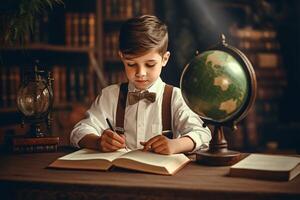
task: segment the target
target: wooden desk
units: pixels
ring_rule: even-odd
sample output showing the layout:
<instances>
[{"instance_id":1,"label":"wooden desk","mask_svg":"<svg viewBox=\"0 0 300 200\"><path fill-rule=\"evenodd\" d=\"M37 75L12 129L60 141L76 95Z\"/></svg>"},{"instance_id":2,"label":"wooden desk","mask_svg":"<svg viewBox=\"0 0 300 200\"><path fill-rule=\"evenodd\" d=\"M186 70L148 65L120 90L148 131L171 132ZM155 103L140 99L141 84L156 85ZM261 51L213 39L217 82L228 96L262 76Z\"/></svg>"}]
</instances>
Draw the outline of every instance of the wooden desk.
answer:
<instances>
[{"instance_id":1,"label":"wooden desk","mask_svg":"<svg viewBox=\"0 0 300 200\"><path fill-rule=\"evenodd\" d=\"M207 200L226 199L241 199L245 200L250 199L300 199L300 176L289 182L277 182L228 177L227 174L230 167L213 167L201 166L194 163L191 163L173 176L163 176L129 171L122 169L114 169L108 172L96 171L63 170L47 169L46 166L57 158L67 153L65 152L60 152L56 153L46 153L14 155L0 155L0 199L94 199L112 199L116 200L127 199L186 199L203 199Z\"/></svg>"}]
</instances>

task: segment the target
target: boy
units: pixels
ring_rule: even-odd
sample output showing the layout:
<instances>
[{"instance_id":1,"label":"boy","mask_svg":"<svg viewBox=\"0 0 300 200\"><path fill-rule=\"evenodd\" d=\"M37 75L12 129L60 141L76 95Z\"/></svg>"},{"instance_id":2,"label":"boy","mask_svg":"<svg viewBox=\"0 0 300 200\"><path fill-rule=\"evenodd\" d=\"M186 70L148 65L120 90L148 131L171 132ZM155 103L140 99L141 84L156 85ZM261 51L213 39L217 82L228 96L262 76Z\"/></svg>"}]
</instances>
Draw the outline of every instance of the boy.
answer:
<instances>
[{"instance_id":1,"label":"boy","mask_svg":"<svg viewBox=\"0 0 300 200\"><path fill-rule=\"evenodd\" d=\"M124 84L120 85L113 85L105 87L87 112L87 117L75 125L70 137L71 144L77 147L81 147L97 149L103 152L110 152L127 147L131 149L143 148L144 152L148 150L161 154L171 154L183 152L192 152L207 146L211 138L210 129L202 127L203 122L199 117L188 108L183 99L179 88L172 87L169 91L169 103L165 98L165 83L161 80L160 75L162 68L167 64L170 54L167 50L168 42L168 38L167 27L156 16L144 15L142 16L130 19L124 23L120 30L119 43L119 55L124 65L126 75L129 81L128 85ZM165 121L170 122L168 129L172 129L173 135L171 139L163 134L163 127ZM112 122L112 127L123 126L123 134L117 133L109 128L107 121ZM161 108L163 103L169 105L170 119L162 119L168 109ZM124 106L122 109L122 98Z\"/></svg>"}]
</instances>

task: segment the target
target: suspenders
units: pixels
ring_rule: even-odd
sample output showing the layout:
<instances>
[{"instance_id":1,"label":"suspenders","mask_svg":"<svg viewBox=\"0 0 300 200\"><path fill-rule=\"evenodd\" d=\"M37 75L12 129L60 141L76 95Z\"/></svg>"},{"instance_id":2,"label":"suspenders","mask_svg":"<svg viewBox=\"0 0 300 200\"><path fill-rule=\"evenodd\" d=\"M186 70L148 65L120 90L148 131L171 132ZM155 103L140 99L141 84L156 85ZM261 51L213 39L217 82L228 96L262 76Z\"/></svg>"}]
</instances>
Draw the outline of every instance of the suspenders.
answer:
<instances>
[{"instance_id":1,"label":"suspenders","mask_svg":"<svg viewBox=\"0 0 300 200\"><path fill-rule=\"evenodd\" d=\"M172 120L171 113L171 101L173 89L173 86L169 85L166 84L164 89L162 107L162 119L163 131L170 130L171 130L171 118ZM128 83L122 83L120 86L120 90L119 94L118 101L116 116L116 132L120 132L123 130L124 132L124 119L126 103L127 96L128 90ZM173 138L173 134L171 132L165 135L169 138Z\"/></svg>"}]
</instances>

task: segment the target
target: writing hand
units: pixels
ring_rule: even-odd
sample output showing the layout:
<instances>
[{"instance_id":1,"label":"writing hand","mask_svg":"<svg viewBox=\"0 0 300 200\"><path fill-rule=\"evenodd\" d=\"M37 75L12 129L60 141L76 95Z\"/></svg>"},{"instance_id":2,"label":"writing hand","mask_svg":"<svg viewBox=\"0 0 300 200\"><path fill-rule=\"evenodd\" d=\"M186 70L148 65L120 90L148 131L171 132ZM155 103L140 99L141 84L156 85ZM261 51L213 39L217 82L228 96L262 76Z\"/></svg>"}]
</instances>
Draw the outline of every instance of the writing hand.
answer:
<instances>
[{"instance_id":1,"label":"writing hand","mask_svg":"<svg viewBox=\"0 0 300 200\"><path fill-rule=\"evenodd\" d=\"M113 131L109 129L108 129L104 131L99 140L99 149L104 152L110 152L115 151L122 148L125 148L125 137L124 135L120 135Z\"/></svg>"},{"instance_id":2,"label":"writing hand","mask_svg":"<svg viewBox=\"0 0 300 200\"><path fill-rule=\"evenodd\" d=\"M140 142L140 144L144 146L143 151L152 151L156 153L161 154L169 155L174 153L175 151L175 144L174 144L172 139L168 139L168 138L162 135L158 135L150 139L146 142Z\"/></svg>"}]
</instances>

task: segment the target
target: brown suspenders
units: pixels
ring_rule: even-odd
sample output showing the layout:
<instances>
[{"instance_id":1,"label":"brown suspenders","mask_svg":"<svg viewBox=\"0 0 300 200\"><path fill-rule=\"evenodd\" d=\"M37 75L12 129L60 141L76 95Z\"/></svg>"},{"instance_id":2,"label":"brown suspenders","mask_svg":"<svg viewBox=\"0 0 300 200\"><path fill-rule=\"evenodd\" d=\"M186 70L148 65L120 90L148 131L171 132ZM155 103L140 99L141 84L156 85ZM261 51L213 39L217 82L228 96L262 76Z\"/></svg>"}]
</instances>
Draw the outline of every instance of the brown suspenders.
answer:
<instances>
[{"instance_id":1,"label":"brown suspenders","mask_svg":"<svg viewBox=\"0 0 300 200\"><path fill-rule=\"evenodd\" d=\"M162 119L163 131L172 130L171 121L172 117L171 116L171 101L173 89L173 86L169 85L166 84L164 89L162 107ZM119 132L124 131L124 119L126 104L127 95L128 91L128 83L122 83L120 86L120 90L119 94L118 101L116 116L116 131ZM172 138L174 134L170 133L166 135L167 137Z\"/></svg>"}]
</instances>

